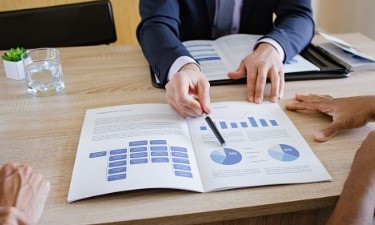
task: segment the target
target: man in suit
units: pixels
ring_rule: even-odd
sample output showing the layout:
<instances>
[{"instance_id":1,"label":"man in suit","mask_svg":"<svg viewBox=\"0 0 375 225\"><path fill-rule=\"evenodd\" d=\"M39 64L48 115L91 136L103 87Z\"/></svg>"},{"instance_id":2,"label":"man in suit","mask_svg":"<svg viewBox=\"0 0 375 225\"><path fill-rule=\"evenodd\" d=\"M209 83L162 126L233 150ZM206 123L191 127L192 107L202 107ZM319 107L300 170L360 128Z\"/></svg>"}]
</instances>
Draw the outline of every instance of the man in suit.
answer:
<instances>
[{"instance_id":1,"label":"man in suit","mask_svg":"<svg viewBox=\"0 0 375 225\"><path fill-rule=\"evenodd\" d=\"M227 34L236 33L259 34L265 35L258 42L253 52L244 58L237 71L229 72L228 76L233 79L247 77L247 97L250 102L261 103L267 78L271 80L271 90L270 101L275 102L282 97L284 86L284 74L282 70L282 64L300 52L312 40L314 27L310 0L176 0L140 0L140 13L142 20L137 29L137 35L139 42L152 70L162 84L166 86L166 94L168 102L183 116L198 116L205 112L210 113L209 102L209 84L205 76L201 71L199 65L192 57L181 42L189 40L204 39L214 39ZM222 33L222 21L230 21L230 29ZM273 23L273 12L277 17ZM223 20L224 15L228 17Z\"/></svg>"}]
</instances>

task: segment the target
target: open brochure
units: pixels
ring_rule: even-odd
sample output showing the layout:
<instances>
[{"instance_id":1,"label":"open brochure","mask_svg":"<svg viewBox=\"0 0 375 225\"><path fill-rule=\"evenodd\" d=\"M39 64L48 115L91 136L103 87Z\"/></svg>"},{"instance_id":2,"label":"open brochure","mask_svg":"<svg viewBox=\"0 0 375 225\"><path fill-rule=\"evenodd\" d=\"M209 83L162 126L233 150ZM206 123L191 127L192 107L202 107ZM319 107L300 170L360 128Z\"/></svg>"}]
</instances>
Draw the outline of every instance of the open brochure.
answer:
<instances>
[{"instance_id":1,"label":"open brochure","mask_svg":"<svg viewBox=\"0 0 375 225\"><path fill-rule=\"evenodd\" d=\"M206 123L203 117L197 118L183 118L167 104L148 104L128 105L87 110L82 129L69 191L68 202L99 195L116 192L150 188L167 188L203 192L254 186L325 181L332 179L296 128L283 111L278 104L266 102L260 105L246 102L223 102L211 104L212 112L211 117L226 141L226 147L221 147L215 136Z\"/></svg>"},{"instance_id":2,"label":"open brochure","mask_svg":"<svg viewBox=\"0 0 375 225\"><path fill-rule=\"evenodd\" d=\"M219 38L213 41L207 40L203 40L187 41L183 43L194 59L198 61L204 74L206 75L209 81L224 80L228 80L227 72L236 71L243 59L252 52L257 40L263 36L259 35L239 34L234 34ZM285 63L283 69L285 73L303 72L310 71L320 71L319 68L299 55Z\"/></svg>"},{"instance_id":3,"label":"open brochure","mask_svg":"<svg viewBox=\"0 0 375 225\"><path fill-rule=\"evenodd\" d=\"M329 35L328 34L320 33L324 38L326 38L329 42L318 44L318 47L326 54L333 58L340 63L348 68L352 71L356 71L375 70L375 59L371 56L364 53L360 51L348 43L342 40Z\"/></svg>"}]
</instances>

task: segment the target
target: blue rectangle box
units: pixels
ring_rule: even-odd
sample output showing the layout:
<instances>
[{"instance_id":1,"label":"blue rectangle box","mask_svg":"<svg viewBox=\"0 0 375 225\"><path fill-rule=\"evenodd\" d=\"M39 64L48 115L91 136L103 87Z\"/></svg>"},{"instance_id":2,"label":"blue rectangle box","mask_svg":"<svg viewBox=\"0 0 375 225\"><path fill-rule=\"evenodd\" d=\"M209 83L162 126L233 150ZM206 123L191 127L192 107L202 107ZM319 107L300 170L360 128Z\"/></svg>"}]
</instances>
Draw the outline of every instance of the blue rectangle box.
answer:
<instances>
[{"instance_id":1,"label":"blue rectangle box","mask_svg":"<svg viewBox=\"0 0 375 225\"><path fill-rule=\"evenodd\" d=\"M129 142L129 146L136 146L147 145L148 143L148 141L146 140L142 140L144 141L137 141Z\"/></svg>"},{"instance_id":2,"label":"blue rectangle box","mask_svg":"<svg viewBox=\"0 0 375 225\"><path fill-rule=\"evenodd\" d=\"M127 155L113 155L115 156L110 156L109 159L109 161L113 161L125 159L127 158Z\"/></svg>"},{"instance_id":3,"label":"blue rectangle box","mask_svg":"<svg viewBox=\"0 0 375 225\"><path fill-rule=\"evenodd\" d=\"M159 158L151 158L151 162L154 163L164 163L169 162L169 158L161 157L157 157Z\"/></svg>"},{"instance_id":4,"label":"blue rectangle box","mask_svg":"<svg viewBox=\"0 0 375 225\"><path fill-rule=\"evenodd\" d=\"M173 157L188 158L188 154L179 152L173 152L171 153Z\"/></svg>"},{"instance_id":5,"label":"blue rectangle box","mask_svg":"<svg viewBox=\"0 0 375 225\"><path fill-rule=\"evenodd\" d=\"M124 154L127 153L127 149L125 147L124 149L120 149L112 150L110 151L110 155Z\"/></svg>"},{"instance_id":6,"label":"blue rectangle box","mask_svg":"<svg viewBox=\"0 0 375 225\"><path fill-rule=\"evenodd\" d=\"M114 174L119 173L126 172L126 167L116 167L118 168L113 168L108 170L108 174Z\"/></svg>"},{"instance_id":7,"label":"blue rectangle box","mask_svg":"<svg viewBox=\"0 0 375 225\"><path fill-rule=\"evenodd\" d=\"M123 174L119 174L108 176L108 179L106 180L111 181L126 179L126 175L125 173Z\"/></svg>"},{"instance_id":8,"label":"blue rectangle box","mask_svg":"<svg viewBox=\"0 0 375 225\"><path fill-rule=\"evenodd\" d=\"M168 152L151 152L151 156L168 156Z\"/></svg>"},{"instance_id":9,"label":"blue rectangle box","mask_svg":"<svg viewBox=\"0 0 375 225\"><path fill-rule=\"evenodd\" d=\"M130 152L143 152L147 151L147 147L133 147L135 148L130 148Z\"/></svg>"},{"instance_id":10,"label":"blue rectangle box","mask_svg":"<svg viewBox=\"0 0 375 225\"><path fill-rule=\"evenodd\" d=\"M107 152L105 151L100 151L102 152L97 152L91 153L89 154L89 158L94 158L106 156Z\"/></svg>"},{"instance_id":11,"label":"blue rectangle box","mask_svg":"<svg viewBox=\"0 0 375 225\"><path fill-rule=\"evenodd\" d=\"M180 158L174 158L172 159L173 163L189 164L188 165L190 164L189 160Z\"/></svg>"},{"instance_id":12,"label":"blue rectangle box","mask_svg":"<svg viewBox=\"0 0 375 225\"><path fill-rule=\"evenodd\" d=\"M191 171L191 167L186 165L177 164L173 164L174 169L178 170L182 170Z\"/></svg>"},{"instance_id":13,"label":"blue rectangle box","mask_svg":"<svg viewBox=\"0 0 375 225\"><path fill-rule=\"evenodd\" d=\"M167 144L166 140L150 140L150 145L166 145Z\"/></svg>"},{"instance_id":14,"label":"blue rectangle box","mask_svg":"<svg viewBox=\"0 0 375 225\"><path fill-rule=\"evenodd\" d=\"M150 149L152 151L167 151L168 150L167 146L151 146Z\"/></svg>"},{"instance_id":15,"label":"blue rectangle box","mask_svg":"<svg viewBox=\"0 0 375 225\"><path fill-rule=\"evenodd\" d=\"M171 147L171 151L188 152L187 151L187 149L182 147Z\"/></svg>"},{"instance_id":16,"label":"blue rectangle box","mask_svg":"<svg viewBox=\"0 0 375 225\"><path fill-rule=\"evenodd\" d=\"M134 153L130 154L130 158L133 159L134 158L138 158L147 157L148 155L148 153L146 152L141 152L139 153Z\"/></svg>"},{"instance_id":17,"label":"blue rectangle box","mask_svg":"<svg viewBox=\"0 0 375 225\"><path fill-rule=\"evenodd\" d=\"M130 164L139 164L148 163L148 159L146 158L142 158L138 159L132 159L130 160Z\"/></svg>"},{"instance_id":18,"label":"blue rectangle box","mask_svg":"<svg viewBox=\"0 0 375 225\"><path fill-rule=\"evenodd\" d=\"M116 167L123 166L127 165L127 161L125 160L121 160L123 161L110 162L108 166L111 168L112 167Z\"/></svg>"},{"instance_id":19,"label":"blue rectangle box","mask_svg":"<svg viewBox=\"0 0 375 225\"><path fill-rule=\"evenodd\" d=\"M175 171L175 175L178 176L190 178L194 177L192 175L192 173L184 171Z\"/></svg>"}]
</instances>

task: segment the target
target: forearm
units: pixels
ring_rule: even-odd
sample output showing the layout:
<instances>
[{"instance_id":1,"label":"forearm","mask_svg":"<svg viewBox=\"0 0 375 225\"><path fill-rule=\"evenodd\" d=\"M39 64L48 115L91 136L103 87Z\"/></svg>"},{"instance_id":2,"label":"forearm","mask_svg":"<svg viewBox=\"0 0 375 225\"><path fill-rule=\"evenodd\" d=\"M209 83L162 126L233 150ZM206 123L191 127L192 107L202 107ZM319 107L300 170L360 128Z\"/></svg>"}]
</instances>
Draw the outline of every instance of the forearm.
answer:
<instances>
[{"instance_id":1,"label":"forearm","mask_svg":"<svg viewBox=\"0 0 375 225\"><path fill-rule=\"evenodd\" d=\"M275 27L270 33L265 36L271 38L275 40L283 47L285 54L285 61L287 61L293 57L306 47L311 40L314 34L314 27L315 27L312 16L311 1L301 0L281 0L276 10L276 14Z\"/></svg>"},{"instance_id":2,"label":"forearm","mask_svg":"<svg viewBox=\"0 0 375 225\"><path fill-rule=\"evenodd\" d=\"M338 202L327 224L328 225L372 225L374 216L375 204L375 174L368 174L360 176L362 174L357 174L352 171L344 186L342 193Z\"/></svg>"},{"instance_id":3,"label":"forearm","mask_svg":"<svg viewBox=\"0 0 375 225\"><path fill-rule=\"evenodd\" d=\"M166 84L168 71L171 66L176 59L182 56L191 56L179 39L179 28L180 24L179 17L179 3L176 1L159 1L161 0L149 1L144 0L140 2L140 13L142 20L137 29L137 37L146 58L151 67L153 73L157 75L160 81L164 84Z\"/></svg>"}]
</instances>

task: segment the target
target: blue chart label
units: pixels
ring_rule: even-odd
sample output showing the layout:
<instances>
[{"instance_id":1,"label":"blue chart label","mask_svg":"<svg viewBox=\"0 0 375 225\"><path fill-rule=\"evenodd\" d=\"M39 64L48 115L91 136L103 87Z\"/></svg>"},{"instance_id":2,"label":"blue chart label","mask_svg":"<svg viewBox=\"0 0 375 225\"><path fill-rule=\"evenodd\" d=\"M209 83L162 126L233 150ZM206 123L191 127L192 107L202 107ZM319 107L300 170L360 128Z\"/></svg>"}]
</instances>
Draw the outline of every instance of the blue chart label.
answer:
<instances>
[{"instance_id":1,"label":"blue chart label","mask_svg":"<svg viewBox=\"0 0 375 225\"><path fill-rule=\"evenodd\" d=\"M269 155L273 158L280 161L287 162L293 161L299 158L300 154L298 150L295 148L289 145L283 144L279 144L269 148L268 151Z\"/></svg>"},{"instance_id":2,"label":"blue chart label","mask_svg":"<svg viewBox=\"0 0 375 225\"><path fill-rule=\"evenodd\" d=\"M223 148L223 149L211 151L210 158L215 162L219 164L226 165L233 165L239 163L242 159L242 155L237 151L233 149L227 148Z\"/></svg>"}]
</instances>

